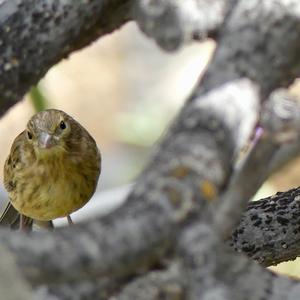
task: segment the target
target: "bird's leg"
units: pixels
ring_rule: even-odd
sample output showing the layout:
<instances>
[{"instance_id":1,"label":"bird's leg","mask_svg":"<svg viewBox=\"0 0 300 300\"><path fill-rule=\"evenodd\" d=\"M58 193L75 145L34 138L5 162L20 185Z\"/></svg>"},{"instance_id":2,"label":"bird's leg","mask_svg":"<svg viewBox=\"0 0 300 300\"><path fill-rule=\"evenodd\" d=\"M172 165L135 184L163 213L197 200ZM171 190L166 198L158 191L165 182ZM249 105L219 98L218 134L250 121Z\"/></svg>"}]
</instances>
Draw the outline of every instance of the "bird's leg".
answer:
<instances>
[{"instance_id":1,"label":"bird's leg","mask_svg":"<svg viewBox=\"0 0 300 300\"><path fill-rule=\"evenodd\" d=\"M74 225L74 224L72 220L70 215L67 216L68 224L70 225Z\"/></svg>"},{"instance_id":2,"label":"bird's leg","mask_svg":"<svg viewBox=\"0 0 300 300\"><path fill-rule=\"evenodd\" d=\"M34 220L34 223L40 228L45 230L52 231L54 230L54 226L52 221L44 221Z\"/></svg>"},{"instance_id":3,"label":"bird's leg","mask_svg":"<svg viewBox=\"0 0 300 300\"><path fill-rule=\"evenodd\" d=\"M31 231L32 229L32 225L33 221L32 219L21 214L20 213L19 229L22 231Z\"/></svg>"}]
</instances>

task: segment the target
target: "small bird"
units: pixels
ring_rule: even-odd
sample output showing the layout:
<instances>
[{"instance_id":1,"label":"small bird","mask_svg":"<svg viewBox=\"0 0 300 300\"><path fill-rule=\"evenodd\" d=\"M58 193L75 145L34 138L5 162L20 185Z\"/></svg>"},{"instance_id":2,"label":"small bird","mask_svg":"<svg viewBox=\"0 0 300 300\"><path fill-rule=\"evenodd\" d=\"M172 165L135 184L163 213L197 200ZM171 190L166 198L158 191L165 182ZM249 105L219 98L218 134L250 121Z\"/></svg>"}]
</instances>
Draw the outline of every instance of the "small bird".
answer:
<instances>
[{"instance_id":1,"label":"small bird","mask_svg":"<svg viewBox=\"0 0 300 300\"><path fill-rule=\"evenodd\" d=\"M8 216L6 222L15 222L16 218L13 212L13 208L21 214L20 228L26 229L32 218L42 223L61 217L67 217L70 224L71 222L70 214L85 205L95 192L101 169L101 156L93 137L77 121L63 111L54 109L48 109L34 115L28 122L25 130L16 137L12 145L10 153L4 165L4 185L9 195L11 207L7 207L6 211Z\"/></svg>"}]
</instances>

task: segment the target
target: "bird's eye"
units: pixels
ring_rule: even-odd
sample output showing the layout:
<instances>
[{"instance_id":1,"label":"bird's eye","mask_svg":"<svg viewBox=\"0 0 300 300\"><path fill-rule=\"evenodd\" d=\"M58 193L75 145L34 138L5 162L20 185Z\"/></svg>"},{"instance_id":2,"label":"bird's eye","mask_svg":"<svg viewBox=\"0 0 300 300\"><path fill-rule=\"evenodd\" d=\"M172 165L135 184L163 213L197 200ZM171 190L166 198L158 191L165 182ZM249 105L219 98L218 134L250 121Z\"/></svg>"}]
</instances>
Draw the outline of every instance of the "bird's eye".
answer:
<instances>
[{"instance_id":1,"label":"bird's eye","mask_svg":"<svg viewBox=\"0 0 300 300\"><path fill-rule=\"evenodd\" d=\"M27 131L27 136L29 140L30 138L30 141L33 137L31 132L29 131Z\"/></svg>"},{"instance_id":2,"label":"bird's eye","mask_svg":"<svg viewBox=\"0 0 300 300\"><path fill-rule=\"evenodd\" d=\"M63 130L66 129L66 125L64 121L61 121L59 125L61 127L59 128Z\"/></svg>"}]
</instances>

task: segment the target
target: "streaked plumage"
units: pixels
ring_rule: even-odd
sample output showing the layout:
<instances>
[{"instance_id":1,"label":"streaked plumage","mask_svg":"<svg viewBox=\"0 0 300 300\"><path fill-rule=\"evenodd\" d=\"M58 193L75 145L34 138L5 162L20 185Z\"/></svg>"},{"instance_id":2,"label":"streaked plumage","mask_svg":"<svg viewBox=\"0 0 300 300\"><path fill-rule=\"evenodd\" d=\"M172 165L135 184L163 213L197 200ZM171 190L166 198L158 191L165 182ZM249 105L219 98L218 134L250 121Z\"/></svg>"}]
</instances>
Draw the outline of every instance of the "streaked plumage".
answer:
<instances>
[{"instance_id":1,"label":"streaked plumage","mask_svg":"<svg viewBox=\"0 0 300 300\"><path fill-rule=\"evenodd\" d=\"M4 185L8 192L11 203L16 210L23 215L37 220L46 221L61 217L67 216L82 207L92 196L96 187L101 167L101 157L95 142L88 132L74 119L61 110L49 109L36 114L29 120L26 130L19 134L14 141L4 167Z\"/></svg>"}]
</instances>

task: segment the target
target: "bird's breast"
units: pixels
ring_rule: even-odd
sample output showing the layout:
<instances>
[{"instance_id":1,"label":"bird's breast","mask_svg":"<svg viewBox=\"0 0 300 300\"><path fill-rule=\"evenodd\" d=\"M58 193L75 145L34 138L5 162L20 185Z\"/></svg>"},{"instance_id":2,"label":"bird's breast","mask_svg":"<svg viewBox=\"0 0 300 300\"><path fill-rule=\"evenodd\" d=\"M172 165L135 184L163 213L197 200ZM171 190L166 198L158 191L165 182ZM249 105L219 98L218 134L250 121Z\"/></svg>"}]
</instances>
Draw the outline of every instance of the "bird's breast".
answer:
<instances>
[{"instance_id":1,"label":"bird's breast","mask_svg":"<svg viewBox=\"0 0 300 300\"><path fill-rule=\"evenodd\" d=\"M76 160L76 157L55 157L52 159L46 159L38 160L30 166L27 166L26 170L19 176L18 181L16 195L12 201L13 206L21 213L34 219L41 220L51 220L60 217L67 216L81 207L90 199L94 192L97 184L100 168L96 162L86 161L79 157Z\"/></svg>"}]
</instances>

